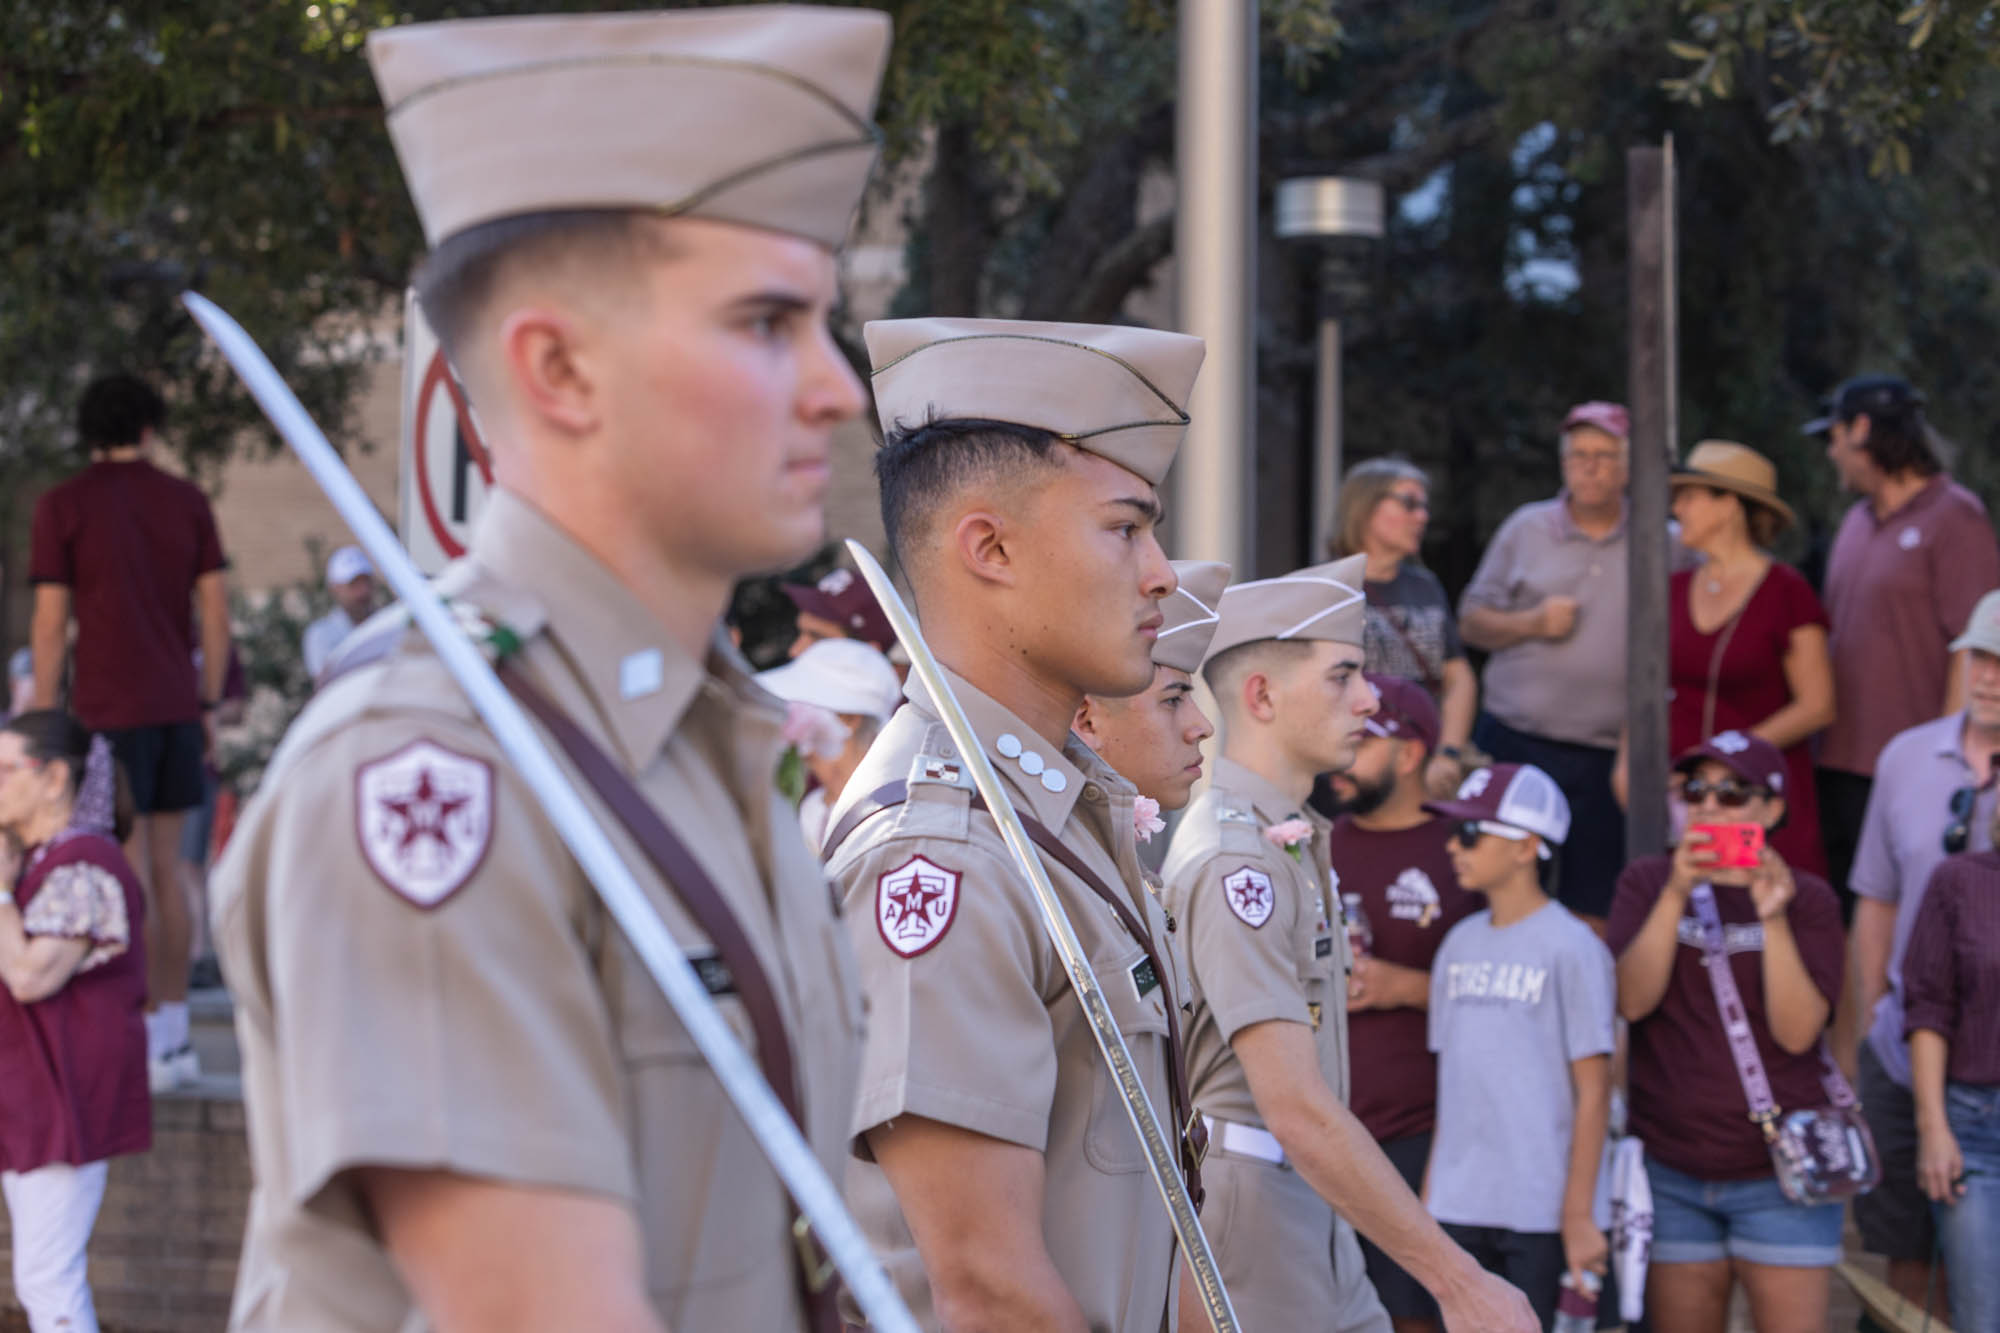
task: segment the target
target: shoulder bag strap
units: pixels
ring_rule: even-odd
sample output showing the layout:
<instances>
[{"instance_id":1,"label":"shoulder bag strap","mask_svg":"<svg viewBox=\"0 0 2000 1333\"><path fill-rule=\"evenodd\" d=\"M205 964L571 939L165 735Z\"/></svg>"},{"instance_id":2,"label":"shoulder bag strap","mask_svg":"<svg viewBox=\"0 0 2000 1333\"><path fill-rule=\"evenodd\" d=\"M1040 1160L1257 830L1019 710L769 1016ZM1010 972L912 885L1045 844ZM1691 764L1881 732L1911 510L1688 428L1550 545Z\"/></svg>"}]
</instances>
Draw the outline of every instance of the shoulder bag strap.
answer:
<instances>
[{"instance_id":1,"label":"shoulder bag strap","mask_svg":"<svg viewBox=\"0 0 2000 1333\"><path fill-rule=\"evenodd\" d=\"M664 821L612 758L530 680L512 659L503 659L496 673L516 699L537 718L635 842L711 942L730 975L755 1036L757 1057L766 1081L802 1133L807 1129L798 1093L792 1047L777 994L735 912L678 835ZM840 1326L831 1266L814 1254L802 1217L793 1226L797 1275L813 1333L837 1333Z\"/></svg>"},{"instance_id":2,"label":"shoulder bag strap","mask_svg":"<svg viewBox=\"0 0 2000 1333\"><path fill-rule=\"evenodd\" d=\"M1376 602L1369 598L1367 603L1380 614L1381 618L1403 643L1424 673L1420 683L1434 696L1441 694L1443 686L1441 671L1442 664L1434 666L1404 625L1399 623L1391 613L1392 604Z\"/></svg>"},{"instance_id":3,"label":"shoulder bag strap","mask_svg":"<svg viewBox=\"0 0 2000 1333\"><path fill-rule=\"evenodd\" d=\"M1703 959L1729 1041L1736 1070L1748 1102L1751 1118L1770 1139L1776 1137L1775 1122L1779 1112L1729 962L1724 930L1710 884L1700 884L1690 894L1704 935Z\"/></svg>"},{"instance_id":4,"label":"shoulder bag strap","mask_svg":"<svg viewBox=\"0 0 2000 1333\"><path fill-rule=\"evenodd\" d=\"M1164 993L1168 1027L1170 1092L1185 1179L1197 1209L1203 1198L1200 1170L1208 1139L1206 1127L1194 1114L1178 1019L1178 1004L1172 990L1171 973L1163 966L1148 928L1123 895L1109 886L1045 824L1017 811L1023 827L1037 848L1070 871L1111 908L1128 934L1140 945ZM908 784L902 780L880 786L849 809L824 840L824 856L829 857L865 820L908 801ZM984 799L975 792L970 800L973 809L987 811Z\"/></svg>"}]
</instances>

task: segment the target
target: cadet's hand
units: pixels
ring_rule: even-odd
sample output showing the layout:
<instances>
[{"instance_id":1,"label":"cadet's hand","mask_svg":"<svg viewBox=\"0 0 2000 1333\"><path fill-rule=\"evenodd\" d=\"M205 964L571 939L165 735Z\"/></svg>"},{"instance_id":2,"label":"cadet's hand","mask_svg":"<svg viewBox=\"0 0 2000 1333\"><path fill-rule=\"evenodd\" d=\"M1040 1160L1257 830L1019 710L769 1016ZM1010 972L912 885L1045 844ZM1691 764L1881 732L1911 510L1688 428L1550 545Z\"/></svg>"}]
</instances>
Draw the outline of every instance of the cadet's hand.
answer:
<instances>
[{"instance_id":1,"label":"cadet's hand","mask_svg":"<svg viewBox=\"0 0 2000 1333\"><path fill-rule=\"evenodd\" d=\"M1545 640L1558 641L1566 639L1574 630L1577 618L1579 605L1575 598L1563 595L1551 595L1543 600L1538 609L1541 635Z\"/></svg>"},{"instance_id":2,"label":"cadet's hand","mask_svg":"<svg viewBox=\"0 0 2000 1333\"><path fill-rule=\"evenodd\" d=\"M1602 1276L1608 1266L1609 1248L1607 1237L1588 1214L1565 1219L1561 1227L1566 1267L1573 1285L1582 1289L1581 1275L1585 1270Z\"/></svg>"},{"instance_id":3,"label":"cadet's hand","mask_svg":"<svg viewBox=\"0 0 2000 1333\"><path fill-rule=\"evenodd\" d=\"M1526 1297L1509 1283L1482 1269L1477 1270L1451 1290L1437 1293L1446 1333L1540 1333L1540 1322Z\"/></svg>"},{"instance_id":4,"label":"cadet's hand","mask_svg":"<svg viewBox=\"0 0 2000 1333\"><path fill-rule=\"evenodd\" d=\"M1793 875L1781 857L1767 844L1762 850L1758 867L1752 871L1749 888L1759 920L1766 921L1782 916L1795 895L1796 887Z\"/></svg>"}]
</instances>

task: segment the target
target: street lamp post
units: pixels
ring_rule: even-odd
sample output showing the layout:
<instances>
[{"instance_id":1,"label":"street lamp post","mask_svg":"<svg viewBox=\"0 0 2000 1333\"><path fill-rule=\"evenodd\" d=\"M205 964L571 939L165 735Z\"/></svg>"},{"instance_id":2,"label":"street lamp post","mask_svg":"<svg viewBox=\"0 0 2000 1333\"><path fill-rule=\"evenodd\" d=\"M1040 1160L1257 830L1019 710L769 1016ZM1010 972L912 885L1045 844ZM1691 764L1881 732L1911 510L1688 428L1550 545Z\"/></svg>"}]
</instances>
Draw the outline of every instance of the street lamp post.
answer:
<instances>
[{"instance_id":1,"label":"street lamp post","mask_svg":"<svg viewBox=\"0 0 2000 1333\"><path fill-rule=\"evenodd\" d=\"M1310 560L1324 559L1330 548L1343 463L1341 314L1364 294L1362 264L1371 246L1384 235L1384 190L1378 182L1353 178L1315 176L1286 179L1279 184L1275 200L1275 233L1280 238L1310 244L1317 257L1317 348L1315 390L1313 487Z\"/></svg>"}]
</instances>

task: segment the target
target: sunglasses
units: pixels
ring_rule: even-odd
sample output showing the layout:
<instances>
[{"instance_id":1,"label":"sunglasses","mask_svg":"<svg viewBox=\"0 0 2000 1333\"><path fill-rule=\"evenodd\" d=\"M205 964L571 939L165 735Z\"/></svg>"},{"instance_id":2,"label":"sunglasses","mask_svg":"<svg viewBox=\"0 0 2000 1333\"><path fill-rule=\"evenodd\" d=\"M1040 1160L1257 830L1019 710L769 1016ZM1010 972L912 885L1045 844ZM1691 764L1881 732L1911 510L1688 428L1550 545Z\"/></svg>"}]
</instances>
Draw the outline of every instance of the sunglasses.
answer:
<instances>
[{"instance_id":1,"label":"sunglasses","mask_svg":"<svg viewBox=\"0 0 2000 1333\"><path fill-rule=\"evenodd\" d=\"M1728 809L1741 809L1752 800L1769 794L1762 788L1748 785L1735 778L1712 782L1697 778L1686 781L1681 788L1682 799L1690 806L1697 805L1712 795L1721 807Z\"/></svg>"},{"instance_id":2,"label":"sunglasses","mask_svg":"<svg viewBox=\"0 0 2000 1333\"><path fill-rule=\"evenodd\" d=\"M1451 835L1451 841L1468 850L1476 846L1483 836L1490 835L1501 837L1511 841L1524 841L1532 835L1526 832L1497 822L1468 819L1458 823Z\"/></svg>"},{"instance_id":3,"label":"sunglasses","mask_svg":"<svg viewBox=\"0 0 2000 1333\"><path fill-rule=\"evenodd\" d=\"M1427 512L1429 508L1427 497L1414 495L1406 493L1391 493L1387 498L1401 505L1408 512L1414 513L1421 511Z\"/></svg>"},{"instance_id":4,"label":"sunglasses","mask_svg":"<svg viewBox=\"0 0 2000 1333\"><path fill-rule=\"evenodd\" d=\"M1944 831L1942 844L1945 855L1957 855L1965 851L1970 841L1972 818L1982 786L1966 785L1954 791L1949 800L1948 809L1953 822ZM2000 777L2000 753L1989 759L1989 771ZM1989 776L1987 785L1992 785L1995 779Z\"/></svg>"}]
</instances>

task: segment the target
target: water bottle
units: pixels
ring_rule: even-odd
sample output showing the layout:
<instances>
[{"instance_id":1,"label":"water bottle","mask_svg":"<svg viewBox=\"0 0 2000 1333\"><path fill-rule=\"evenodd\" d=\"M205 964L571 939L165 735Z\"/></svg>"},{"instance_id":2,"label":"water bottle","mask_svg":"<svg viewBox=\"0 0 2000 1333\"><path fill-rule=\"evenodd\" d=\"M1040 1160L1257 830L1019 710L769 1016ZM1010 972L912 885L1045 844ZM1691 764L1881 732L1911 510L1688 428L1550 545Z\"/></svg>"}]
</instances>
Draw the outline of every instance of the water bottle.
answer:
<instances>
[{"instance_id":1,"label":"water bottle","mask_svg":"<svg viewBox=\"0 0 2000 1333\"><path fill-rule=\"evenodd\" d=\"M1567 1273L1563 1276L1552 1333L1593 1333L1597 1325L1597 1310L1601 1279L1595 1274L1587 1271L1582 1274L1582 1286L1575 1285Z\"/></svg>"},{"instance_id":2,"label":"water bottle","mask_svg":"<svg viewBox=\"0 0 2000 1333\"><path fill-rule=\"evenodd\" d=\"M1363 908L1361 894L1341 894L1344 923L1352 955L1357 958L1368 956L1372 950L1373 936L1371 925Z\"/></svg>"}]
</instances>

